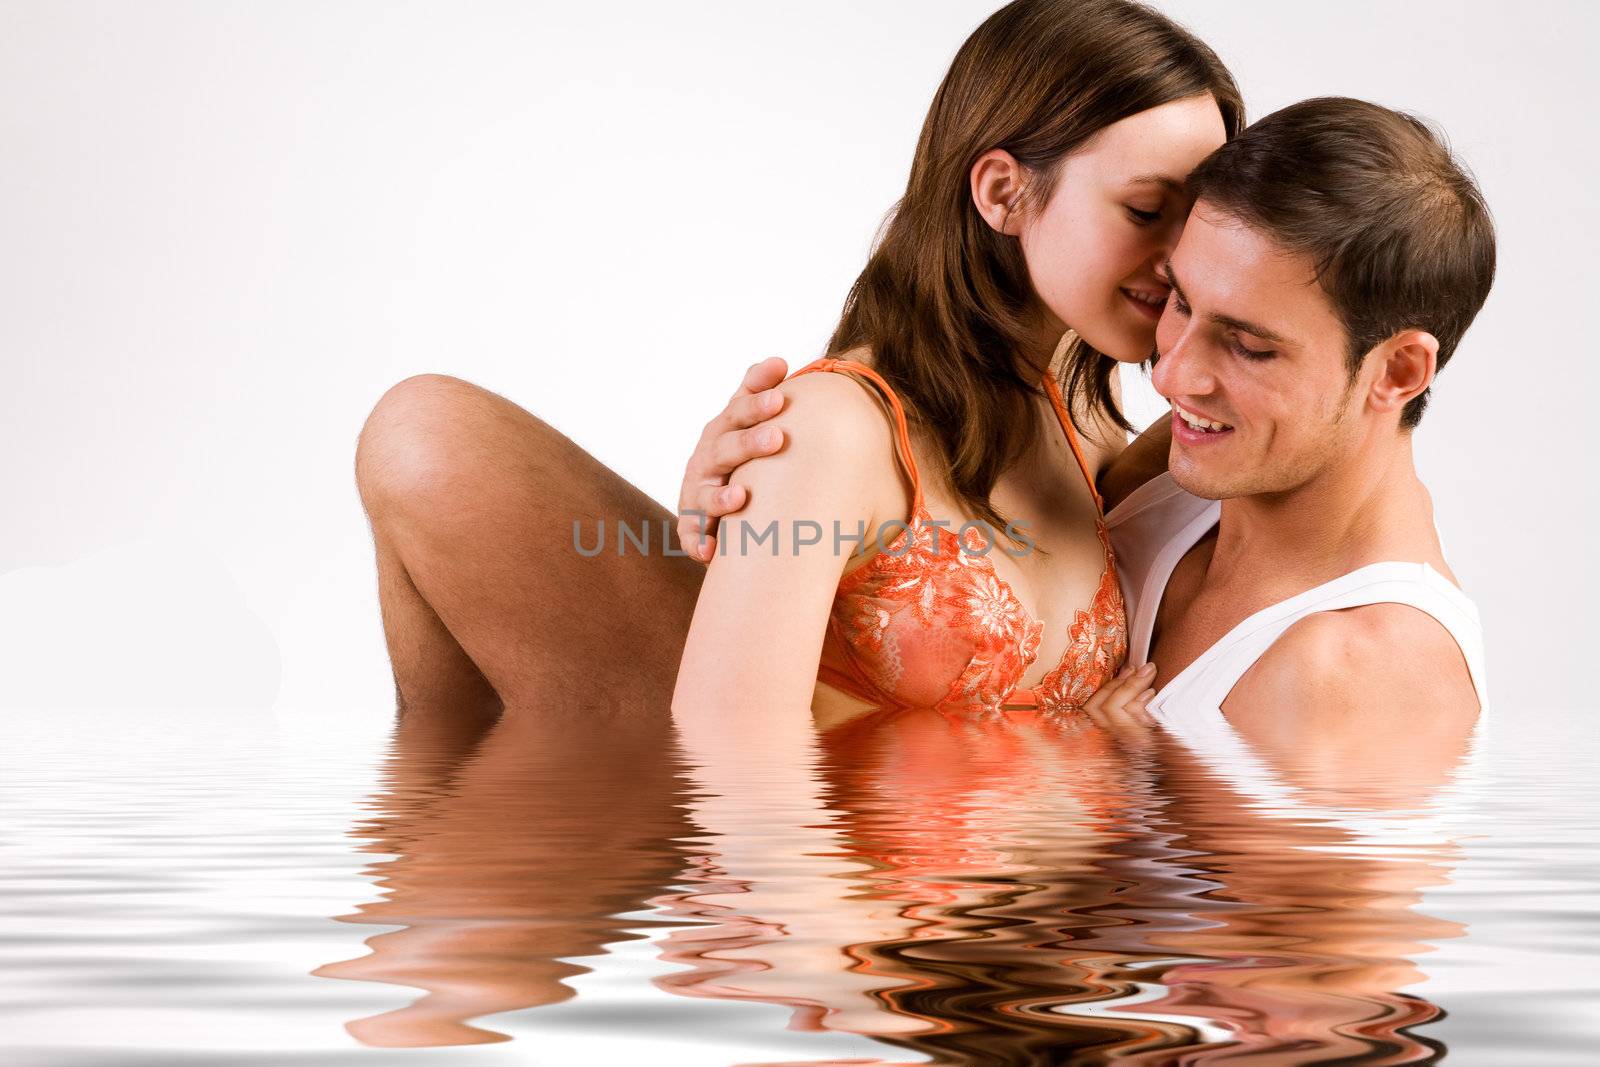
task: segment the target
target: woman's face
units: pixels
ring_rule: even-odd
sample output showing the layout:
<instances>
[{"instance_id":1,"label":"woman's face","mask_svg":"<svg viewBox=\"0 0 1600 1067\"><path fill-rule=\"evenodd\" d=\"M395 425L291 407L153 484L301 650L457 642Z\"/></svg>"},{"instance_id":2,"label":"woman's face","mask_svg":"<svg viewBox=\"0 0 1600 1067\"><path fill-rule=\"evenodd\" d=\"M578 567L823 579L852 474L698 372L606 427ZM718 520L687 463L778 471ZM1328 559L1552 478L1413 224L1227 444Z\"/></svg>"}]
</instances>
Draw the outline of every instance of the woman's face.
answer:
<instances>
[{"instance_id":1,"label":"woman's face","mask_svg":"<svg viewBox=\"0 0 1600 1067\"><path fill-rule=\"evenodd\" d=\"M1048 312L1056 337L1070 327L1097 350L1120 361L1137 362L1148 358L1154 349L1155 331L1169 289L1158 270L1176 245L1191 204L1182 186L1191 169L1225 141L1225 124L1213 97L1206 95L1170 102L1111 124L1062 161L1049 202L1026 213L1020 221L1019 237L1033 287Z\"/></svg>"}]
</instances>

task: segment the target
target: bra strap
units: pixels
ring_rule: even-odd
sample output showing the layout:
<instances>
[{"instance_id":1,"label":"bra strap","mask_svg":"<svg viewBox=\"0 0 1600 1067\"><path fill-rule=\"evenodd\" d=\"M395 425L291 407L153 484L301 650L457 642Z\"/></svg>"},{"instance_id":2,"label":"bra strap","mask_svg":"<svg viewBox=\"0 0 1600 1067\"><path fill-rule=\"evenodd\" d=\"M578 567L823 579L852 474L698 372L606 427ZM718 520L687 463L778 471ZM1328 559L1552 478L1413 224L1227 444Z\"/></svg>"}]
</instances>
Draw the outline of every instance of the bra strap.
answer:
<instances>
[{"instance_id":1,"label":"bra strap","mask_svg":"<svg viewBox=\"0 0 1600 1067\"><path fill-rule=\"evenodd\" d=\"M857 361L827 357L823 357L794 372L790 378L814 371L830 371L863 376L875 385L887 400L895 417L897 453L911 481L913 490L912 511L913 522L925 507L919 473L912 455L907 421L901 402L885 380L873 369Z\"/></svg>"},{"instance_id":2,"label":"bra strap","mask_svg":"<svg viewBox=\"0 0 1600 1067\"><path fill-rule=\"evenodd\" d=\"M1097 489L1095 479L1088 468L1074 425L1053 375L1048 372L1044 376L1043 383L1081 472L1085 479L1098 513L1103 519L1104 513L1103 499Z\"/></svg>"}]
</instances>

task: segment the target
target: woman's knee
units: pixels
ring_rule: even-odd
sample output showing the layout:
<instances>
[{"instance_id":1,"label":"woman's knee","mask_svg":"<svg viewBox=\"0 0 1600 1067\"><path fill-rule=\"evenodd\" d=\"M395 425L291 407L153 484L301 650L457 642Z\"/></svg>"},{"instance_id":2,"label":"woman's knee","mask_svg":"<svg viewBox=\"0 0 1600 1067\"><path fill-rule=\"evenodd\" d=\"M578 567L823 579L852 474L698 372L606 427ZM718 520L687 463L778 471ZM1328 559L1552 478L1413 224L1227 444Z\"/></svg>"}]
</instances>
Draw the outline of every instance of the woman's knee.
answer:
<instances>
[{"instance_id":1,"label":"woman's knee","mask_svg":"<svg viewBox=\"0 0 1600 1067\"><path fill-rule=\"evenodd\" d=\"M358 439L354 464L358 487L369 514L399 502L444 501L462 492L486 472L484 468L516 443L511 438L543 424L504 398L470 382L443 374L419 374L400 381L385 392L367 417Z\"/></svg>"}]
</instances>

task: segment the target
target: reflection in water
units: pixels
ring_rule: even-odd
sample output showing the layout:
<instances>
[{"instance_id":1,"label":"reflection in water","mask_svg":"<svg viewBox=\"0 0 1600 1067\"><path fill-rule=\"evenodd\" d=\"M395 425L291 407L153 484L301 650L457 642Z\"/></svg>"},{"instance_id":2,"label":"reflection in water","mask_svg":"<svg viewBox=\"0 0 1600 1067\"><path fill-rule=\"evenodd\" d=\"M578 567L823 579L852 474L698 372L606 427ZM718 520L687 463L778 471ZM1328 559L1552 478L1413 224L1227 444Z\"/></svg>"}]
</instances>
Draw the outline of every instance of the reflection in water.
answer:
<instances>
[{"instance_id":1,"label":"reflection in water","mask_svg":"<svg viewBox=\"0 0 1600 1067\"><path fill-rule=\"evenodd\" d=\"M366 939L371 955L323 966L313 974L418 987L427 993L405 1008L348 1023L346 1029L364 1045L409 1047L508 1041L505 1035L467 1023L478 1016L559 1002L573 995L562 980L588 970L562 958L600 954L604 945L637 937L624 931L648 924L610 918L632 909L676 875L684 863L672 841L688 829L670 798L677 780L673 763L663 758L667 736L602 731L579 723L539 723L527 717L505 719L488 731L433 731L428 723L403 720L397 727L385 772L385 788L370 804L379 813L353 830L367 852L393 854L394 860L368 868L384 895L340 921L401 927Z\"/></svg>"},{"instance_id":2,"label":"reflection in water","mask_svg":"<svg viewBox=\"0 0 1600 1067\"><path fill-rule=\"evenodd\" d=\"M1418 1030L1441 1012L1401 990L1422 980L1417 958L1463 929L1415 910L1422 890L1443 883L1457 851L1426 819L1263 808L1258 800L1175 749L1125 756L1096 731L1015 716L999 723L956 721L929 712L860 723L826 734L820 754L748 753L737 772L675 762L665 726L619 746L619 731L506 720L482 737L432 737L401 723L375 817L356 831L368 850L398 857L370 868L384 896L343 921L400 926L368 939L371 955L319 968L318 974L419 987L427 992L410 1006L348 1024L366 1045L446 1045L506 1039L469 1019L569 998L566 980L586 969L565 958L595 955L649 923L614 917L649 906L659 915L658 955L677 968L654 982L674 995L780 1004L792 1009L791 1029L869 1034L906 1062L1009 1064L1127 1062L1413 1063L1434 1061L1444 1050Z\"/></svg>"}]
</instances>

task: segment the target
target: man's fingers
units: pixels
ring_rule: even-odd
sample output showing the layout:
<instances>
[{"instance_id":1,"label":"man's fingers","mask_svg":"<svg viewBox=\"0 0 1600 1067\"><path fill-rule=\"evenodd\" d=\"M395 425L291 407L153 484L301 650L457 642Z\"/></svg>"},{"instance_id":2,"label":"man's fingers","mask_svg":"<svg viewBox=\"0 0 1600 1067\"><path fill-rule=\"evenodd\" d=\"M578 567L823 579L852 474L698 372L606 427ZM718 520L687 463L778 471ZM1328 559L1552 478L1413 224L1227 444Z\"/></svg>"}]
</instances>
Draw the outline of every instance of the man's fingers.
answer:
<instances>
[{"instance_id":1,"label":"man's fingers","mask_svg":"<svg viewBox=\"0 0 1600 1067\"><path fill-rule=\"evenodd\" d=\"M737 393L729 402L725 409L703 428L702 438L712 440L730 431L758 425L781 412L784 405L784 394L778 389L767 389L754 394Z\"/></svg>"},{"instance_id":2,"label":"man's fingers","mask_svg":"<svg viewBox=\"0 0 1600 1067\"><path fill-rule=\"evenodd\" d=\"M742 486L735 484L719 486L713 484L699 487L695 492L694 498L681 509L677 521L678 539L683 548L696 558L707 562L711 557L720 517L741 510L747 501L747 490ZM702 532L712 544L712 549L705 548L702 542Z\"/></svg>"},{"instance_id":3,"label":"man's fingers","mask_svg":"<svg viewBox=\"0 0 1600 1067\"><path fill-rule=\"evenodd\" d=\"M753 365L747 370L740 387L730 398L730 402L746 395L756 394L773 388L787 377L787 362L780 357L770 357Z\"/></svg>"},{"instance_id":4,"label":"man's fingers","mask_svg":"<svg viewBox=\"0 0 1600 1067\"><path fill-rule=\"evenodd\" d=\"M773 453L782 446L784 435L779 427L763 425L722 434L711 444L711 469L705 473L710 478L723 481L736 468L749 460Z\"/></svg>"},{"instance_id":5,"label":"man's fingers","mask_svg":"<svg viewBox=\"0 0 1600 1067\"><path fill-rule=\"evenodd\" d=\"M676 526L676 531L681 548L692 557L703 562L708 562L711 557L711 553L707 545L715 540L716 518L712 517L680 511Z\"/></svg>"}]
</instances>

